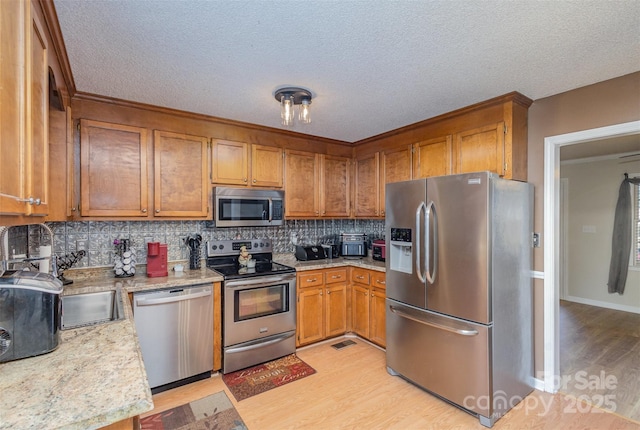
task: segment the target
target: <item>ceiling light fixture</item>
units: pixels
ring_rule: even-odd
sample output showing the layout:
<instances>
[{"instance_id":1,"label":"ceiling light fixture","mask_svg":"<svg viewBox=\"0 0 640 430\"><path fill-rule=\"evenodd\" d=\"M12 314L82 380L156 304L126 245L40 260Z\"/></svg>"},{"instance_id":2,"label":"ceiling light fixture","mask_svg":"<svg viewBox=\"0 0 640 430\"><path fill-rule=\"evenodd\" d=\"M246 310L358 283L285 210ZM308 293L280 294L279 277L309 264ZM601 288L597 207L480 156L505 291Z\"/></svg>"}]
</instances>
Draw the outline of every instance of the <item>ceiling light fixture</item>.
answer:
<instances>
[{"instance_id":1,"label":"ceiling light fixture","mask_svg":"<svg viewBox=\"0 0 640 430\"><path fill-rule=\"evenodd\" d=\"M284 126L293 126L295 113L295 104L300 106L299 110L298 121L301 123L307 124L311 122L310 113L310 107L312 96L310 91L297 87L286 87L276 90L274 95L276 100L281 104L281 124Z\"/></svg>"}]
</instances>

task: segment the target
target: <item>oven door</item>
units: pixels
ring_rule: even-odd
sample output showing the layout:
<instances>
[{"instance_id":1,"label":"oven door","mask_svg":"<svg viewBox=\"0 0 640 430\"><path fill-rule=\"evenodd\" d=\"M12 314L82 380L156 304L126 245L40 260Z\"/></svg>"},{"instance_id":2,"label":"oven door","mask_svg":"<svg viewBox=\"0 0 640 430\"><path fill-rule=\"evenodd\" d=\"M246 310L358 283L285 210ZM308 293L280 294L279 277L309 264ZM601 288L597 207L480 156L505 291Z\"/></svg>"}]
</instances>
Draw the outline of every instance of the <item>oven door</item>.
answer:
<instances>
[{"instance_id":1,"label":"oven door","mask_svg":"<svg viewBox=\"0 0 640 430\"><path fill-rule=\"evenodd\" d=\"M296 330L296 283L295 272L281 275L272 275L250 278L225 281L224 292L224 327L223 342L225 347L259 339L286 332Z\"/></svg>"}]
</instances>

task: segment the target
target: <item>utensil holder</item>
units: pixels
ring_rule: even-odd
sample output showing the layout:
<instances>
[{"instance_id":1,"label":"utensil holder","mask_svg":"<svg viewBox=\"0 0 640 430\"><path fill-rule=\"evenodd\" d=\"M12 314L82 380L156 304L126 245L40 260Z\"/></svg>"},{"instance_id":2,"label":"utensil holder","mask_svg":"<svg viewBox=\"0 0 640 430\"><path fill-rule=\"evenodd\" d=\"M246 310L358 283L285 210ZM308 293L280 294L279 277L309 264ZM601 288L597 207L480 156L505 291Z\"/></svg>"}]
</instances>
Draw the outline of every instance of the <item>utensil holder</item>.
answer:
<instances>
[{"instance_id":1,"label":"utensil holder","mask_svg":"<svg viewBox=\"0 0 640 430\"><path fill-rule=\"evenodd\" d=\"M190 248L189 265L190 270L197 270L201 268L201 252L200 247L196 247L198 248Z\"/></svg>"}]
</instances>

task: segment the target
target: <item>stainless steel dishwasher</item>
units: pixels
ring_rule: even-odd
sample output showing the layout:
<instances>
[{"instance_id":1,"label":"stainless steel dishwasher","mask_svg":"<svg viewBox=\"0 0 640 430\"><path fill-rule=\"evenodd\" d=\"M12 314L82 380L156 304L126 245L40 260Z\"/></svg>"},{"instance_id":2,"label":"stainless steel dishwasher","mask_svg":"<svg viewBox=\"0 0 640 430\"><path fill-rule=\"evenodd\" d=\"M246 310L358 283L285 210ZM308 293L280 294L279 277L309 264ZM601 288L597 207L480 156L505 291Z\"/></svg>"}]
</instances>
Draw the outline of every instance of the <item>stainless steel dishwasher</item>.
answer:
<instances>
[{"instance_id":1,"label":"stainless steel dishwasher","mask_svg":"<svg viewBox=\"0 0 640 430\"><path fill-rule=\"evenodd\" d=\"M133 293L133 308L135 325L150 387L154 393L210 376L213 366L213 293L212 286L208 284L146 292Z\"/></svg>"}]
</instances>

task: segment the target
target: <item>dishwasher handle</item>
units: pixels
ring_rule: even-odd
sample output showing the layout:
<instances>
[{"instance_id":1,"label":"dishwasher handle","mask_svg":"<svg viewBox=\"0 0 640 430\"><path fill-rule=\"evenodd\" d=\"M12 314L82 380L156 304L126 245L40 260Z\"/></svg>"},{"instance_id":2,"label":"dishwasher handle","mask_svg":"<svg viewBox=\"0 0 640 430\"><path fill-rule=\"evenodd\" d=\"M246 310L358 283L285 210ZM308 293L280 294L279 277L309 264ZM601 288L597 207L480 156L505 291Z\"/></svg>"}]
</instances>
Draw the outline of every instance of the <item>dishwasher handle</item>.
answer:
<instances>
[{"instance_id":1,"label":"dishwasher handle","mask_svg":"<svg viewBox=\"0 0 640 430\"><path fill-rule=\"evenodd\" d=\"M148 306L153 306L153 305L177 302L199 298L210 296L212 294L211 290L201 292L167 297L155 299L143 298L136 298L135 302L137 307Z\"/></svg>"}]
</instances>

